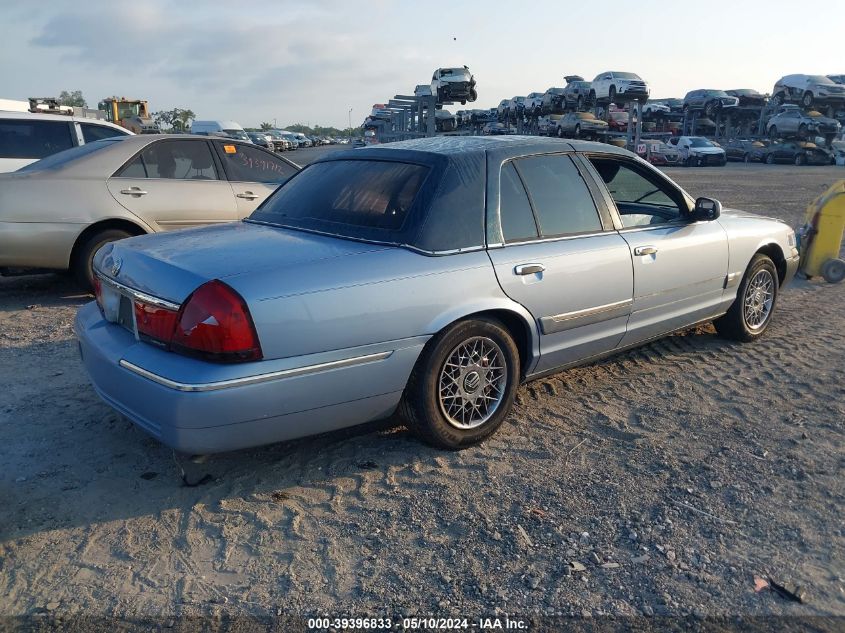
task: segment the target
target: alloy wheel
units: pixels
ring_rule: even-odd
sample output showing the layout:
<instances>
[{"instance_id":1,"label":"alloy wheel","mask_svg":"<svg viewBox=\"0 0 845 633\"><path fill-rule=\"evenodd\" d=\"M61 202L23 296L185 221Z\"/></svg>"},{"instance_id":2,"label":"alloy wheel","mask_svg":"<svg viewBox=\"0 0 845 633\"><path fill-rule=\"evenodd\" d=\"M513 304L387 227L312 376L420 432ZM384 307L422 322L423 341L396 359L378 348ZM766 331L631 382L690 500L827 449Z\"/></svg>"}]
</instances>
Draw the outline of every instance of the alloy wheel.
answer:
<instances>
[{"instance_id":1,"label":"alloy wheel","mask_svg":"<svg viewBox=\"0 0 845 633\"><path fill-rule=\"evenodd\" d=\"M441 370L438 383L439 401L441 411L450 425L463 430L477 428L489 420L498 409L504 397L508 374L504 352L492 339L485 337L473 337L462 342L449 353Z\"/></svg>"},{"instance_id":2,"label":"alloy wheel","mask_svg":"<svg viewBox=\"0 0 845 633\"><path fill-rule=\"evenodd\" d=\"M750 281L746 289L743 301L743 314L746 324L750 330L755 331L764 327L771 314L775 295L774 280L769 270L759 270Z\"/></svg>"}]
</instances>

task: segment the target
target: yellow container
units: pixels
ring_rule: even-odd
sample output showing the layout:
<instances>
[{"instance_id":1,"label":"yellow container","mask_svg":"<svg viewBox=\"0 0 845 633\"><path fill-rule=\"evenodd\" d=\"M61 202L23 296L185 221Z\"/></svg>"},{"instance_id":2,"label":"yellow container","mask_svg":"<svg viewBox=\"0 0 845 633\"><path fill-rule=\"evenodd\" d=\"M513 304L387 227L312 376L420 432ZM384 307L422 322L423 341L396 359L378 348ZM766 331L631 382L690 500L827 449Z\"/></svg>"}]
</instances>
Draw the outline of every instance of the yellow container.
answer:
<instances>
[{"instance_id":1,"label":"yellow container","mask_svg":"<svg viewBox=\"0 0 845 633\"><path fill-rule=\"evenodd\" d=\"M839 180L808 206L804 220L805 224L799 231L801 236L800 247L802 272L809 277L821 275L829 282L836 283L845 278L845 262L839 256L845 225L845 180Z\"/></svg>"}]
</instances>

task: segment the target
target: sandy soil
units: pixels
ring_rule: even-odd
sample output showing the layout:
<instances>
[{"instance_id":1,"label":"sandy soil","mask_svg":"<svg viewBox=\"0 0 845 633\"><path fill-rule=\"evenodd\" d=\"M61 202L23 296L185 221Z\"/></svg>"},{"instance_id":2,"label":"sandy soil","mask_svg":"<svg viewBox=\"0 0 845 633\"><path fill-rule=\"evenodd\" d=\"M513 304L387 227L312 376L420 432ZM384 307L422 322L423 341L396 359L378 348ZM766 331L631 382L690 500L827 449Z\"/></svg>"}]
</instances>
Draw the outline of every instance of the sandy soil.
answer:
<instances>
[{"instance_id":1,"label":"sandy soil","mask_svg":"<svg viewBox=\"0 0 845 633\"><path fill-rule=\"evenodd\" d=\"M775 321L765 339L747 346L724 342L709 326L522 387L510 421L485 445L457 453L440 452L420 444L402 428L388 423L184 464L193 479L209 473L214 481L195 488L183 487L173 454L98 401L81 367L71 327L75 310L87 300L62 276L0 279L0 455L0 615L65 617L76 614L167 620L179 616L295 614L321 613L358 616L527 614L684 616L845 615L845 528L843 524L845 287L800 280L782 295ZM673 170L672 175L694 195L716 195L725 204L797 221L808 201L845 173L840 169L730 165L721 169ZM805 605L753 590L755 574L805 588Z\"/></svg>"}]
</instances>

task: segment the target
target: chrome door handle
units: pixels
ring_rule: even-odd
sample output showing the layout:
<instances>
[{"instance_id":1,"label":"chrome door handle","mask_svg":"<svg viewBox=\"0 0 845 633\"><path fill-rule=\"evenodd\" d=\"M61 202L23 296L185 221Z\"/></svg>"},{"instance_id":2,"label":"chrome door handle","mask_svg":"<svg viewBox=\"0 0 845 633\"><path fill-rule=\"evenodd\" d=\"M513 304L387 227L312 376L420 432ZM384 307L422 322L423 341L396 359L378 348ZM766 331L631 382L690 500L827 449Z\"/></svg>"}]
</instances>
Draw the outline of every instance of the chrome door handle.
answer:
<instances>
[{"instance_id":1,"label":"chrome door handle","mask_svg":"<svg viewBox=\"0 0 845 633\"><path fill-rule=\"evenodd\" d=\"M247 191L243 193L236 194L236 197L251 200L253 200L259 197L259 195L255 194L250 191Z\"/></svg>"},{"instance_id":2,"label":"chrome door handle","mask_svg":"<svg viewBox=\"0 0 845 633\"><path fill-rule=\"evenodd\" d=\"M642 246L634 248L634 256L643 256L656 254L659 250L653 246Z\"/></svg>"},{"instance_id":3,"label":"chrome door handle","mask_svg":"<svg viewBox=\"0 0 845 633\"><path fill-rule=\"evenodd\" d=\"M138 196L147 195L148 192L137 187L132 187L128 189L124 189L120 190L120 194Z\"/></svg>"},{"instance_id":4,"label":"chrome door handle","mask_svg":"<svg viewBox=\"0 0 845 633\"><path fill-rule=\"evenodd\" d=\"M514 269L514 273L517 275L528 275L542 272L546 269L542 264L536 263L529 263L525 264L517 265Z\"/></svg>"}]
</instances>

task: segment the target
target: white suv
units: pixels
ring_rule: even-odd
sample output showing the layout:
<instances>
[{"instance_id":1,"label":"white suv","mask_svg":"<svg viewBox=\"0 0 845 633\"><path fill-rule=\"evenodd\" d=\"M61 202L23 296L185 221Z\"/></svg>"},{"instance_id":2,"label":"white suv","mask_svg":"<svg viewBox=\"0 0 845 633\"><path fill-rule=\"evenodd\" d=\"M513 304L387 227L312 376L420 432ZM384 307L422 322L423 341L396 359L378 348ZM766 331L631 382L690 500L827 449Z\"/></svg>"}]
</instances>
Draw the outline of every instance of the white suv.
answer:
<instances>
[{"instance_id":1,"label":"white suv","mask_svg":"<svg viewBox=\"0 0 845 633\"><path fill-rule=\"evenodd\" d=\"M0 111L0 173L15 171L42 158L85 143L109 137L133 134L124 128L102 120L55 114L39 114L24 112Z\"/></svg>"},{"instance_id":2,"label":"white suv","mask_svg":"<svg viewBox=\"0 0 845 633\"><path fill-rule=\"evenodd\" d=\"M593 102L606 102L621 105L626 102L637 101L644 103L648 100L650 89L647 83L635 73L615 71L608 71L600 74L593 80L591 94Z\"/></svg>"},{"instance_id":3,"label":"white suv","mask_svg":"<svg viewBox=\"0 0 845 633\"><path fill-rule=\"evenodd\" d=\"M526 97L522 107L526 115L539 115L541 109L544 93L538 92L532 92Z\"/></svg>"},{"instance_id":4,"label":"white suv","mask_svg":"<svg viewBox=\"0 0 845 633\"><path fill-rule=\"evenodd\" d=\"M468 102L473 102L477 99L476 82L468 68L465 66L461 68L439 68L433 74L431 84L431 94L436 95L438 104L449 103L457 101L464 105Z\"/></svg>"}]
</instances>

